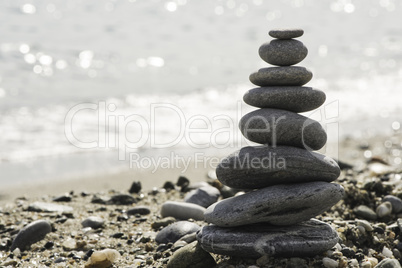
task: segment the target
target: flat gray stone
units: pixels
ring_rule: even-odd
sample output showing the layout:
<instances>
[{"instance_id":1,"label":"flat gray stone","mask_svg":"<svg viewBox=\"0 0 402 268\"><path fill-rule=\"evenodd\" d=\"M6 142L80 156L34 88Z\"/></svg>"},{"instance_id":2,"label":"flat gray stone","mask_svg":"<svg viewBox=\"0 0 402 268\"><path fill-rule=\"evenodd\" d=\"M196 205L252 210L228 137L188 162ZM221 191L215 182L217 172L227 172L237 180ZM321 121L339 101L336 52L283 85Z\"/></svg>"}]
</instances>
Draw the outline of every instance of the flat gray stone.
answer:
<instances>
[{"instance_id":1,"label":"flat gray stone","mask_svg":"<svg viewBox=\"0 0 402 268\"><path fill-rule=\"evenodd\" d=\"M105 222L104 221L103 219L97 216L89 216L89 217L82 221L81 224L84 228L89 227L93 229L103 228Z\"/></svg>"},{"instance_id":2,"label":"flat gray stone","mask_svg":"<svg viewBox=\"0 0 402 268\"><path fill-rule=\"evenodd\" d=\"M147 215L151 213L151 209L147 206L137 206L132 208L131 208L126 211L127 215L137 215L135 214L143 215Z\"/></svg>"},{"instance_id":3,"label":"flat gray stone","mask_svg":"<svg viewBox=\"0 0 402 268\"><path fill-rule=\"evenodd\" d=\"M47 221L43 220L39 220L32 222L20 230L19 232L13 241L12 245L10 250L11 252L17 248L18 248L22 251L27 249L33 244L45 238L46 234L51 232L52 230L51 224Z\"/></svg>"},{"instance_id":4,"label":"flat gray stone","mask_svg":"<svg viewBox=\"0 0 402 268\"><path fill-rule=\"evenodd\" d=\"M369 220L375 220L377 219L377 215L375 211L368 207L364 205L360 205L354 209L354 213L358 216L364 219Z\"/></svg>"},{"instance_id":5,"label":"flat gray stone","mask_svg":"<svg viewBox=\"0 0 402 268\"><path fill-rule=\"evenodd\" d=\"M274 87L260 87L249 90L243 97L244 102L252 106L262 108L270 108L281 109L291 111L296 113L309 111L318 108L326 101L326 94L320 90L310 87L301 87L293 86L289 87L285 86L276 86Z\"/></svg>"},{"instance_id":6,"label":"flat gray stone","mask_svg":"<svg viewBox=\"0 0 402 268\"><path fill-rule=\"evenodd\" d=\"M220 193L218 189L212 186L205 186L191 191L185 196L184 201L188 203L191 203L199 205L206 208L217 201L220 195Z\"/></svg>"},{"instance_id":7,"label":"flat gray stone","mask_svg":"<svg viewBox=\"0 0 402 268\"><path fill-rule=\"evenodd\" d=\"M323 181L330 182L335 180L340 174L340 168L334 160L327 156L295 147L283 146L272 147L266 146L249 146L241 149L223 159L216 169L216 173L219 180L223 184L236 189L251 189L262 188L273 185L279 184L309 182L314 181Z\"/></svg>"},{"instance_id":8,"label":"flat gray stone","mask_svg":"<svg viewBox=\"0 0 402 268\"><path fill-rule=\"evenodd\" d=\"M254 142L262 144L267 144L271 146L284 145L293 146L310 150L318 150L324 146L327 140L327 136L325 131L320 124L316 121L295 113L284 110L268 108L263 108L250 112L242 117L239 123L239 127L244 137Z\"/></svg>"},{"instance_id":9,"label":"flat gray stone","mask_svg":"<svg viewBox=\"0 0 402 268\"><path fill-rule=\"evenodd\" d=\"M177 250L172 256L167 264L167 268L189 268L187 267L196 268L215 267L216 263L213 257L207 252L203 250L197 241L194 242L183 247Z\"/></svg>"},{"instance_id":10,"label":"flat gray stone","mask_svg":"<svg viewBox=\"0 0 402 268\"><path fill-rule=\"evenodd\" d=\"M41 202L38 201L33 203L28 206L28 211L43 212L49 212L68 213L73 212L73 208L69 206L56 204L51 203Z\"/></svg>"},{"instance_id":11,"label":"flat gray stone","mask_svg":"<svg viewBox=\"0 0 402 268\"><path fill-rule=\"evenodd\" d=\"M324 212L341 200L344 194L344 190L342 186L336 184L324 182L310 182L304 183L280 185L276 185L246 193L241 195L225 199L208 207L205 213L205 221L212 223L218 226L227 227L238 226L263 222L273 225L292 225L309 219Z\"/></svg>"},{"instance_id":12,"label":"flat gray stone","mask_svg":"<svg viewBox=\"0 0 402 268\"><path fill-rule=\"evenodd\" d=\"M274 29L270 31L269 30L269 35L274 38L281 39L287 39L296 38L301 36L305 33L304 32L302 29L294 28L285 28L281 29Z\"/></svg>"},{"instance_id":13,"label":"flat gray stone","mask_svg":"<svg viewBox=\"0 0 402 268\"><path fill-rule=\"evenodd\" d=\"M155 238L155 241L160 244L160 243L164 243L166 244L170 242L174 243L182 237L189 234L196 232L200 229L200 228L201 227L194 223L186 221L179 221L167 226L160 231L158 233Z\"/></svg>"},{"instance_id":14,"label":"flat gray stone","mask_svg":"<svg viewBox=\"0 0 402 268\"><path fill-rule=\"evenodd\" d=\"M197 234L197 239L203 249L209 252L224 255L248 258L258 258L264 255L275 256L293 257L300 256L314 256L330 249L338 242L338 236L336 231L329 225L320 221L312 219L308 221L294 225L288 226L271 226L266 224L241 226L239 227L225 228L212 225L203 227Z\"/></svg>"},{"instance_id":15,"label":"flat gray stone","mask_svg":"<svg viewBox=\"0 0 402 268\"><path fill-rule=\"evenodd\" d=\"M284 40L275 39L270 42L262 44L259 49L259 54L261 58L266 62L273 65L282 66L288 66L296 64L302 61L306 57L308 53L307 49L302 42L293 39Z\"/></svg>"},{"instance_id":16,"label":"flat gray stone","mask_svg":"<svg viewBox=\"0 0 402 268\"><path fill-rule=\"evenodd\" d=\"M255 72L250 75L249 80L254 84L258 86L301 86L307 83L311 80L313 76L312 72L304 67L296 66L287 66L285 67L274 67L262 68Z\"/></svg>"},{"instance_id":17,"label":"flat gray stone","mask_svg":"<svg viewBox=\"0 0 402 268\"><path fill-rule=\"evenodd\" d=\"M162 205L161 210L161 216L164 217L169 217L169 216L173 217L177 219L188 220L186 219L203 220L204 216L205 208L201 206L195 204L183 202L173 201L167 201Z\"/></svg>"}]
</instances>

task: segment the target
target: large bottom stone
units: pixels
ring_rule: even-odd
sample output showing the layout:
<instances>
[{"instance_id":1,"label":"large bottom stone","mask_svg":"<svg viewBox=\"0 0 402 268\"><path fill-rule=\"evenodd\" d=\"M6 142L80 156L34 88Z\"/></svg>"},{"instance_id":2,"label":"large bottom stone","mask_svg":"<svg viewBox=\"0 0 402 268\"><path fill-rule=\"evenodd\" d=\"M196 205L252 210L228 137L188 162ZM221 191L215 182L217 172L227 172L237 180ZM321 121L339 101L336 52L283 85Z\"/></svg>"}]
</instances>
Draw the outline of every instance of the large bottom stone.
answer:
<instances>
[{"instance_id":1,"label":"large bottom stone","mask_svg":"<svg viewBox=\"0 0 402 268\"><path fill-rule=\"evenodd\" d=\"M228 198L214 204L207 208L204 215L207 222L224 227L231 227L263 222L273 225L291 225L308 220L313 217L322 213L337 203L343 197L344 193L343 187L337 184L322 182L310 182L295 184L277 185L250 192L239 196Z\"/></svg>"},{"instance_id":2,"label":"large bottom stone","mask_svg":"<svg viewBox=\"0 0 402 268\"><path fill-rule=\"evenodd\" d=\"M227 228L212 225L203 227L197 234L197 239L203 249L209 252L223 255L243 257L244 258L258 258L264 255L289 257L302 256L314 256L332 248L338 241L338 236L336 232L330 225L314 219L291 226L274 226L259 224Z\"/></svg>"}]
</instances>

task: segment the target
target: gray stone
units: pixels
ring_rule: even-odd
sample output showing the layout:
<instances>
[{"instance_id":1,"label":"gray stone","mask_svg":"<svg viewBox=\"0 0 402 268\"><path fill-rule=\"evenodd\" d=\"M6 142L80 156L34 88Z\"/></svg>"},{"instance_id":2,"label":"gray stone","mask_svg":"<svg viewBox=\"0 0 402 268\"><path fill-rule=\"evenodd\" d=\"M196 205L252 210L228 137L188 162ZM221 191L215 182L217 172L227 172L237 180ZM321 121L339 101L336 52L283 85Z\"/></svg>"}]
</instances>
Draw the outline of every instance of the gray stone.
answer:
<instances>
[{"instance_id":1,"label":"gray stone","mask_svg":"<svg viewBox=\"0 0 402 268\"><path fill-rule=\"evenodd\" d=\"M394 259L391 259L387 258L378 263L375 267L376 268L401 268L401 266L398 260Z\"/></svg>"},{"instance_id":2,"label":"gray stone","mask_svg":"<svg viewBox=\"0 0 402 268\"><path fill-rule=\"evenodd\" d=\"M285 28L281 29L274 29L270 31L269 30L269 35L274 38L281 39L287 39L296 38L301 36L305 33L304 32L302 29L292 28Z\"/></svg>"},{"instance_id":3,"label":"gray stone","mask_svg":"<svg viewBox=\"0 0 402 268\"><path fill-rule=\"evenodd\" d=\"M167 217L163 218L152 223L151 226L154 229L159 229L160 227L164 227L169 225L175 222L177 220L173 217Z\"/></svg>"},{"instance_id":4,"label":"gray stone","mask_svg":"<svg viewBox=\"0 0 402 268\"><path fill-rule=\"evenodd\" d=\"M274 67L262 68L255 72L251 74L249 78L252 83L258 86L301 86L307 83L311 80L313 75L311 71L310 71L304 67L296 66L288 66L284 67Z\"/></svg>"},{"instance_id":5,"label":"gray stone","mask_svg":"<svg viewBox=\"0 0 402 268\"><path fill-rule=\"evenodd\" d=\"M84 228L89 227L93 229L95 229L102 228L104 225L104 220L101 218L97 216L90 216L81 222L81 224Z\"/></svg>"},{"instance_id":6,"label":"gray stone","mask_svg":"<svg viewBox=\"0 0 402 268\"><path fill-rule=\"evenodd\" d=\"M277 185L246 193L242 195L229 198L216 203L207 208L205 215L205 221L212 223L218 226L229 227L263 222L267 224L276 225L292 225L309 219L322 213L337 203L344 196L344 191L343 187L337 184L322 182L309 182L304 183L281 185Z\"/></svg>"},{"instance_id":7,"label":"gray stone","mask_svg":"<svg viewBox=\"0 0 402 268\"><path fill-rule=\"evenodd\" d=\"M286 226L272 226L265 224L259 224L242 226L229 228L225 228L212 225L203 227L197 234L197 239L204 250L213 253L232 256L250 258L258 258L264 255L292 257L301 256L314 256L332 248L338 241L338 236L336 231L328 224L313 219L308 221L294 225Z\"/></svg>"},{"instance_id":8,"label":"gray stone","mask_svg":"<svg viewBox=\"0 0 402 268\"><path fill-rule=\"evenodd\" d=\"M28 206L28 211L43 212L49 212L68 213L73 212L73 208L69 206L56 204L43 202L34 202Z\"/></svg>"},{"instance_id":9,"label":"gray stone","mask_svg":"<svg viewBox=\"0 0 402 268\"><path fill-rule=\"evenodd\" d=\"M188 268L186 267L199 268L212 267L216 266L214 258L207 252L203 250L197 241L194 242L183 247L176 251L172 256L167 264L167 268Z\"/></svg>"},{"instance_id":10,"label":"gray stone","mask_svg":"<svg viewBox=\"0 0 402 268\"><path fill-rule=\"evenodd\" d=\"M183 202L173 201L167 201L162 205L161 210L161 216L164 217L169 217L169 216L173 217L177 219L188 220L186 219L203 220L204 216L205 208L195 204Z\"/></svg>"},{"instance_id":11,"label":"gray stone","mask_svg":"<svg viewBox=\"0 0 402 268\"><path fill-rule=\"evenodd\" d=\"M200 227L196 224L191 222L185 221L179 221L167 226L160 231L158 233L155 238L155 241L160 244L161 243L165 243L165 244L170 242L174 243L182 237L189 234L193 233L199 230Z\"/></svg>"},{"instance_id":12,"label":"gray stone","mask_svg":"<svg viewBox=\"0 0 402 268\"><path fill-rule=\"evenodd\" d=\"M117 195L113 195L106 203L106 204L113 205L129 205L135 203L136 203L136 199L132 196L127 194L115 194Z\"/></svg>"},{"instance_id":13,"label":"gray stone","mask_svg":"<svg viewBox=\"0 0 402 268\"><path fill-rule=\"evenodd\" d=\"M303 43L297 40L292 39L286 40L280 40L276 39L264 44L260 46L259 50L259 54L262 59L268 63L273 65L282 66L288 66L296 64L300 62L307 56L308 52L307 48L305 47Z\"/></svg>"},{"instance_id":14,"label":"gray stone","mask_svg":"<svg viewBox=\"0 0 402 268\"><path fill-rule=\"evenodd\" d=\"M133 215L137 214L142 215L147 215L151 213L151 211L149 207L147 206L138 206L131 208L127 210L127 215Z\"/></svg>"},{"instance_id":15,"label":"gray stone","mask_svg":"<svg viewBox=\"0 0 402 268\"><path fill-rule=\"evenodd\" d=\"M340 168L334 160L327 156L295 147L283 146L272 147L266 146L251 146L245 147L223 159L216 169L216 173L219 180L225 185L239 189L256 189L278 184L307 182L314 181L323 181L330 182L336 179L340 174Z\"/></svg>"},{"instance_id":16,"label":"gray stone","mask_svg":"<svg viewBox=\"0 0 402 268\"><path fill-rule=\"evenodd\" d=\"M364 205L360 205L354 209L354 213L358 216L363 218L367 220L376 220L377 218L377 214L370 208Z\"/></svg>"},{"instance_id":17,"label":"gray stone","mask_svg":"<svg viewBox=\"0 0 402 268\"><path fill-rule=\"evenodd\" d=\"M326 132L318 122L298 114L284 110L267 108L263 108L250 112L242 117L239 123L239 128L244 136L251 141L262 144L267 144L271 146L281 145L285 145L303 148L310 150L318 150L325 145L327 138Z\"/></svg>"},{"instance_id":18,"label":"gray stone","mask_svg":"<svg viewBox=\"0 0 402 268\"><path fill-rule=\"evenodd\" d=\"M218 189L212 186L205 186L191 191L185 196L184 201L188 203L191 203L199 205L206 208L217 201L220 195L220 193Z\"/></svg>"},{"instance_id":19,"label":"gray stone","mask_svg":"<svg viewBox=\"0 0 402 268\"><path fill-rule=\"evenodd\" d=\"M389 202L388 201L381 203L376 209L376 213L379 218L382 218L391 215L392 211L392 204Z\"/></svg>"},{"instance_id":20,"label":"gray stone","mask_svg":"<svg viewBox=\"0 0 402 268\"><path fill-rule=\"evenodd\" d=\"M387 201L390 202L392 205L392 212L394 213L398 213L402 211L402 200L399 198L395 196L391 195L388 195L383 198L384 203L385 202Z\"/></svg>"},{"instance_id":21,"label":"gray stone","mask_svg":"<svg viewBox=\"0 0 402 268\"><path fill-rule=\"evenodd\" d=\"M31 245L45 238L46 234L50 233L52 230L51 224L47 221L43 220L39 220L32 222L20 230L14 240L11 246L10 251L14 251L17 247L21 250L25 250L29 248L30 246Z\"/></svg>"},{"instance_id":22,"label":"gray stone","mask_svg":"<svg viewBox=\"0 0 402 268\"><path fill-rule=\"evenodd\" d=\"M286 87L283 86L279 87L260 87L249 90L243 97L244 102L252 106L263 108L273 108L286 110L298 113L312 110L318 108L325 102L326 98L325 93L317 89L309 87Z\"/></svg>"}]
</instances>

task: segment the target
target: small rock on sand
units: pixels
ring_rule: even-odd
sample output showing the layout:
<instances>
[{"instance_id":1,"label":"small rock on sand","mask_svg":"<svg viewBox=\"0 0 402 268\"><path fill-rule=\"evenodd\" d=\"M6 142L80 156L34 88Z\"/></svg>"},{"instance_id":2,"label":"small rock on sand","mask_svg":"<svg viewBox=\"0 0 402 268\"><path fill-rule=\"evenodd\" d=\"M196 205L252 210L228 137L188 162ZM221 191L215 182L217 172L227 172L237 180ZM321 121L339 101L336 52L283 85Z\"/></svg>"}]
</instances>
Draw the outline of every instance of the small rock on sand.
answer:
<instances>
[{"instance_id":1,"label":"small rock on sand","mask_svg":"<svg viewBox=\"0 0 402 268\"><path fill-rule=\"evenodd\" d=\"M26 249L32 244L44 239L45 236L52 231L52 228L49 222L44 220L38 220L33 222L32 222L20 230L13 242L10 250L12 251L17 248L21 250L25 250Z\"/></svg>"}]
</instances>

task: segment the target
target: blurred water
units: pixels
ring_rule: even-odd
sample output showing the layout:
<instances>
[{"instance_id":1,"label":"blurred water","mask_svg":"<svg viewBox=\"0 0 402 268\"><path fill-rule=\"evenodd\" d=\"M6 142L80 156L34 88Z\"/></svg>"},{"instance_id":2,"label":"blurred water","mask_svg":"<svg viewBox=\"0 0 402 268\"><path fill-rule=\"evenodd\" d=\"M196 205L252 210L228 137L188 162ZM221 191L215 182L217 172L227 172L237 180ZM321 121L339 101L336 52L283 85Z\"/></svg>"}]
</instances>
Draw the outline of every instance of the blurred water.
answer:
<instances>
[{"instance_id":1,"label":"blurred water","mask_svg":"<svg viewBox=\"0 0 402 268\"><path fill-rule=\"evenodd\" d=\"M5 0L0 2L0 164L1 183L15 178L19 180L66 175L72 172L101 171L126 166L126 162L117 161L116 146L102 146L109 148L80 149L70 144L65 135L65 118L71 108L80 103L113 104L113 111L106 110L111 117L139 115L147 122L151 122L151 103L169 103L181 111L187 120L201 114L211 121L213 131L226 126L224 120L212 120L216 116L226 116L232 119L234 125L216 138L224 143L240 132L236 129L239 116L238 102L246 90L253 87L247 78L250 73L266 65L258 56L258 46L269 39L267 33L269 29L280 27L300 27L306 31L300 39L309 48L309 56L300 64L312 70L315 76L309 84L327 92L327 103L337 102L336 118L341 136L369 131L374 133L399 129L401 120L402 74L402 27L400 23L402 2L387 0L343 0L329 1L289 0L273 1L251 0L204 1L186 0L165 1L161 0L114 0L25 1ZM118 135L110 122L99 121L99 110L86 110L74 116L73 131L80 139L88 141L99 140L100 131L107 127L107 137L115 138L125 134L133 140L145 130L134 124ZM154 129L149 129L159 142L173 140L178 134L179 114L172 109L160 109ZM199 145L210 141L209 134L192 134ZM174 148L192 148L185 136ZM145 150L151 146L149 138L138 150ZM253 109L243 104L240 114Z\"/></svg>"}]
</instances>

